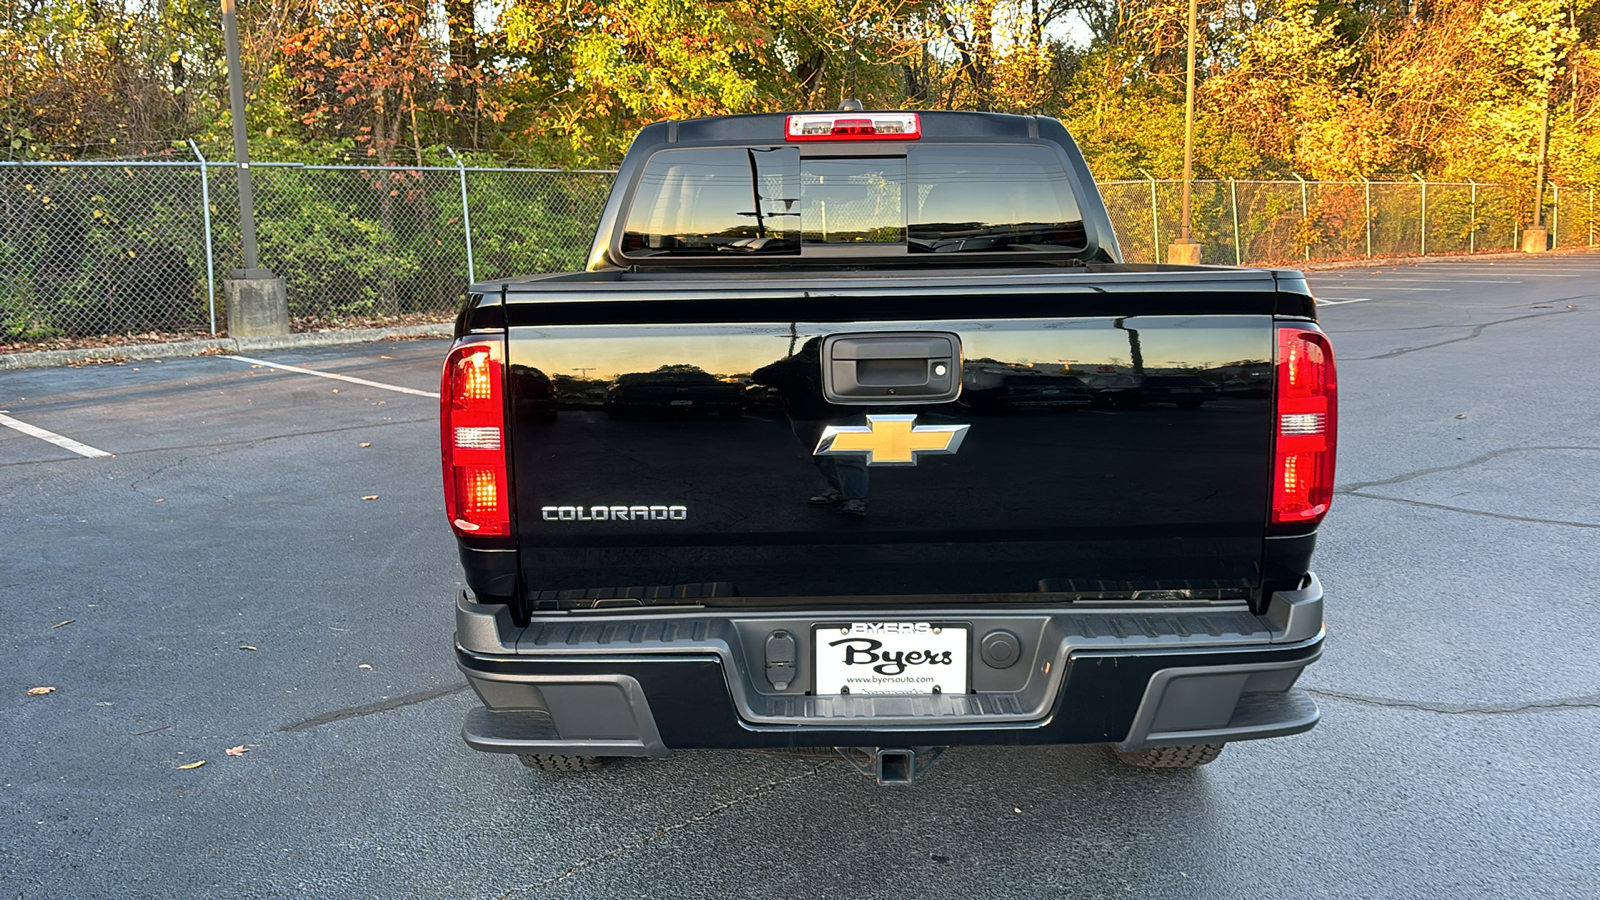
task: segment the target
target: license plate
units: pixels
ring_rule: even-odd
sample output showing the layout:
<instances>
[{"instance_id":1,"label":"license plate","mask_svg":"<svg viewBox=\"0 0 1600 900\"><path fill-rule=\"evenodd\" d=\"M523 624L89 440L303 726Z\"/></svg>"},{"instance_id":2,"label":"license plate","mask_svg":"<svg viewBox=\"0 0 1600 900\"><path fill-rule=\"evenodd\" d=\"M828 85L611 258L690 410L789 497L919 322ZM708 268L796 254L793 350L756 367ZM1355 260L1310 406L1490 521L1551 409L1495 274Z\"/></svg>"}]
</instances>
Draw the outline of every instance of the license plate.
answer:
<instances>
[{"instance_id":1,"label":"license plate","mask_svg":"<svg viewBox=\"0 0 1600 900\"><path fill-rule=\"evenodd\" d=\"M819 625L813 630L815 693L819 695L882 693L907 694L966 693L968 686L969 654L968 628L964 626L923 622L860 622Z\"/></svg>"},{"instance_id":2,"label":"license plate","mask_svg":"<svg viewBox=\"0 0 1600 900\"><path fill-rule=\"evenodd\" d=\"M692 406L695 401L689 400L671 400L668 405L677 406Z\"/></svg>"}]
</instances>

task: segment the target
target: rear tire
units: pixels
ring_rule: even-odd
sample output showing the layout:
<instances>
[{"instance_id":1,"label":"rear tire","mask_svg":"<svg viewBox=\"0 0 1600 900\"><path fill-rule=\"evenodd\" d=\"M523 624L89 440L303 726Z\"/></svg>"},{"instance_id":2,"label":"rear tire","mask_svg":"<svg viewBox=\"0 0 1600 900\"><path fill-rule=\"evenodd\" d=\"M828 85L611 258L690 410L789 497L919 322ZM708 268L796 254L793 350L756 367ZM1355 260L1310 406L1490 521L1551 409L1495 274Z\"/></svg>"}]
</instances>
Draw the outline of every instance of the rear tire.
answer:
<instances>
[{"instance_id":1,"label":"rear tire","mask_svg":"<svg viewBox=\"0 0 1600 900\"><path fill-rule=\"evenodd\" d=\"M1226 744L1219 743L1151 748L1139 751L1125 752L1112 747L1113 754L1123 763L1140 768L1174 769L1198 767L1214 761L1221 753Z\"/></svg>"},{"instance_id":2,"label":"rear tire","mask_svg":"<svg viewBox=\"0 0 1600 900\"><path fill-rule=\"evenodd\" d=\"M528 768L541 771L574 773L595 771L605 767L607 761L598 757L545 754L517 754L518 759Z\"/></svg>"}]
</instances>

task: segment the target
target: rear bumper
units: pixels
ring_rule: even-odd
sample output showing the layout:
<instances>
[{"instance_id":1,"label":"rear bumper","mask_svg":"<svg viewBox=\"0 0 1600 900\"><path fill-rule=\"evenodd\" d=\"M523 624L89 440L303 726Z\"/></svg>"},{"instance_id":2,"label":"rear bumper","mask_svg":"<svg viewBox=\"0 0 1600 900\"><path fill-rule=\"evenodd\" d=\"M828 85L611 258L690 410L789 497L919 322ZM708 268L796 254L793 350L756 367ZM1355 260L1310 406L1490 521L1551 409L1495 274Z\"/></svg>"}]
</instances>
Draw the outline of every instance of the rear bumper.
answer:
<instances>
[{"instance_id":1,"label":"rear bumper","mask_svg":"<svg viewBox=\"0 0 1600 900\"><path fill-rule=\"evenodd\" d=\"M1294 682L1322 653L1321 588L1313 577L1302 590L1275 594L1265 615L1217 607L899 609L888 615L700 610L673 614L617 614L553 617L518 628L503 608L458 599L457 660L484 706L470 712L463 731L467 744L484 751L577 755L665 757L672 749L1112 743L1124 750L1274 737L1308 731L1318 720L1317 706ZM810 696L804 660L789 690L779 691L766 681L761 651L766 634L780 628L807 635L811 623L843 619L959 619L971 623L973 638L1000 627L1022 638L1021 661L993 671L974 653L971 694L914 696Z\"/></svg>"}]
</instances>

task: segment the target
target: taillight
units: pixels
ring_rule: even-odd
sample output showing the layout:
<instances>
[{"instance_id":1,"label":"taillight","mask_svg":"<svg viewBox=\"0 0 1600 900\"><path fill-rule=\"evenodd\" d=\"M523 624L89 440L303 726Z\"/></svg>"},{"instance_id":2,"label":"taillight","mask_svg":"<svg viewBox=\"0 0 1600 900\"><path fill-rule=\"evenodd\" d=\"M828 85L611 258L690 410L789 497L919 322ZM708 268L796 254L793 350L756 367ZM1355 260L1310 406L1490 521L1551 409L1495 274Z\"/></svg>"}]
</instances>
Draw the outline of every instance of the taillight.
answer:
<instances>
[{"instance_id":1,"label":"taillight","mask_svg":"<svg viewBox=\"0 0 1600 900\"><path fill-rule=\"evenodd\" d=\"M791 115L786 117L786 140L793 141L834 140L920 140L920 117L914 113L879 113L841 112L833 113Z\"/></svg>"},{"instance_id":2,"label":"taillight","mask_svg":"<svg viewBox=\"0 0 1600 900\"><path fill-rule=\"evenodd\" d=\"M451 349L444 366L440 389L442 462L447 515L458 536L506 536L510 535L509 482L504 436L505 414L503 344L499 338L463 340Z\"/></svg>"},{"instance_id":3,"label":"taillight","mask_svg":"<svg viewBox=\"0 0 1600 900\"><path fill-rule=\"evenodd\" d=\"M1274 525L1319 523L1327 512L1333 497L1337 424L1337 388L1334 356L1328 338L1319 331L1296 327L1279 327L1277 334L1276 395L1274 453L1275 460L1271 520Z\"/></svg>"}]
</instances>

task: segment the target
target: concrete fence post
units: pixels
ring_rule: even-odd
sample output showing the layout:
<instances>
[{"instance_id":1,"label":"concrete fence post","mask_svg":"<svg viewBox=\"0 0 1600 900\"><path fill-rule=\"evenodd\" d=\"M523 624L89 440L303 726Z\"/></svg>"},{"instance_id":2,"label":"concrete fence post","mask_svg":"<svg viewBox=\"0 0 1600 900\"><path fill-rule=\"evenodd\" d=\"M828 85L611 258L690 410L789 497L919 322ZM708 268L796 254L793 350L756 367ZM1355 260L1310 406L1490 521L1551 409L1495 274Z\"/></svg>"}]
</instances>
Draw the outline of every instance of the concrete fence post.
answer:
<instances>
[{"instance_id":1,"label":"concrete fence post","mask_svg":"<svg viewBox=\"0 0 1600 900\"><path fill-rule=\"evenodd\" d=\"M210 327L210 334L215 337L217 333L216 318L216 299L214 275L213 243L210 213L208 168L206 159L191 138L188 143L197 160L201 182L201 201L207 273L207 293Z\"/></svg>"},{"instance_id":2,"label":"concrete fence post","mask_svg":"<svg viewBox=\"0 0 1600 900\"><path fill-rule=\"evenodd\" d=\"M453 148L447 147L447 150L455 161L458 172L467 265L469 278L469 284L476 282L472 237L465 168L462 160Z\"/></svg>"}]
</instances>

